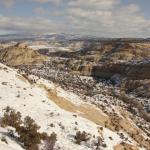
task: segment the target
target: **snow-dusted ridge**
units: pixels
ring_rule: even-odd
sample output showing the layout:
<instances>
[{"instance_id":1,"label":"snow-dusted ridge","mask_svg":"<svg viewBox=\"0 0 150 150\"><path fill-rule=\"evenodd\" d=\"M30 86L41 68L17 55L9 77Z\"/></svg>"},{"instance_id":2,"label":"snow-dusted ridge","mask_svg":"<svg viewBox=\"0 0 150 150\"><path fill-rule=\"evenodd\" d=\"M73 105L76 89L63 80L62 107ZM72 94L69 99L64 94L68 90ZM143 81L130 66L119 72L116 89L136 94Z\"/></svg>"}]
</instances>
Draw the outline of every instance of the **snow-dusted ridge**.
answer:
<instances>
[{"instance_id":1,"label":"snow-dusted ridge","mask_svg":"<svg viewBox=\"0 0 150 150\"><path fill-rule=\"evenodd\" d=\"M84 112L78 112L80 109L75 110L80 106L91 105L82 101L78 96L73 93L68 92L63 90L63 89L51 82L43 79L39 79L34 76L29 76L27 79L17 73L17 70L9 68L2 64L0 64L0 115L3 116L3 109L7 106L13 107L16 111L20 111L23 117L29 115L35 120L37 124L41 126L40 131L42 132L46 132L50 135L54 131L57 135L57 145L63 150L94 150L94 144L93 146L94 140L96 143L96 138L99 136L103 137L105 142L107 146L102 148L104 150L113 150L115 146L123 141L117 133L109 129L104 127L100 134L99 130L98 130L101 125L98 125L93 121L81 114ZM85 143L84 142L80 145L77 145L74 141L74 137L78 129L80 131L85 131L91 134L91 137L89 141ZM7 137L8 141L8 145L0 140L0 149L1 150L22 150L22 148L16 143ZM47 90L45 88L49 90L56 91L57 95L53 100L53 96L48 96ZM3 135L3 132L6 132L6 129L0 128L0 139ZM130 144L137 145L137 143L129 137ZM59 104L61 99L65 102L63 105ZM31 85L30 81L31 79L35 81L35 83ZM61 128L60 123L65 128L63 129ZM55 99L58 95L59 100ZM55 125L52 127L49 125L51 124Z\"/></svg>"}]
</instances>

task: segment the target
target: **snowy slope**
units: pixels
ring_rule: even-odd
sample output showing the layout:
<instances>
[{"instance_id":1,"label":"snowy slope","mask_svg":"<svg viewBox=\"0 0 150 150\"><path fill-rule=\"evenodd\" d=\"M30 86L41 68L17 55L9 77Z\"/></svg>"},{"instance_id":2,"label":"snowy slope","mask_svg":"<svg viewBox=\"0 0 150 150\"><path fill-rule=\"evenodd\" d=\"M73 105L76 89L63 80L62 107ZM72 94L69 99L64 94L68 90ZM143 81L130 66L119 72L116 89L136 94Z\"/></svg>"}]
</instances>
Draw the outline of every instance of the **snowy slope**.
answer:
<instances>
[{"instance_id":1,"label":"snowy slope","mask_svg":"<svg viewBox=\"0 0 150 150\"><path fill-rule=\"evenodd\" d=\"M14 141L8 137L7 136L3 136L7 134L7 129L1 128L0 126L0 138L1 139L5 137L6 141L8 142L8 144L4 142L3 142L0 140L0 149L3 150L23 150L23 148Z\"/></svg>"},{"instance_id":2,"label":"snowy slope","mask_svg":"<svg viewBox=\"0 0 150 150\"><path fill-rule=\"evenodd\" d=\"M57 143L62 149L67 150L94 150L93 141L97 142L96 141L97 137L100 136L104 138L104 143L108 146L101 148L104 150L113 150L115 146L119 144L122 140L118 134L114 132L109 129L103 128L100 135L98 128L102 126L96 124L96 123L91 121L85 117L77 111L73 111L77 108L82 105L83 106L88 105L80 99L77 95L65 91L51 82L47 81L43 79L38 79L37 77L29 76L37 82L31 85L30 80L25 79L24 77L18 74L16 70L11 69L1 64L0 65L0 115L4 114L3 113L3 109L7 106L13 107L15 110L20 111L23 117L28 115L32 117L41 128L40 131L50 134L54 131L57 135ZM91 134L91 139L86 143L82 143L81 145L77 145L74 141L74 137L78 129L80 131L85 131ZM8 139L8 144L4 143L5 142L0 141L0 150L22 150L22 148L16 143L7 137ZM56 90L58 94L58 97L62 98L62 101L67 99L69 102L61 105L52 99L52 96L48 96L47 92L44 87L46 87L49 89ZM5 129L0 128L0 137L2 137L3 133ZM131 138L130 142L134 145L136 144ZM71 110L65 108L71 105ZM51 127L51 125L52 124L55 126ZM112 139L109 138L112 137Z\"/></svg>"}]
</instances>

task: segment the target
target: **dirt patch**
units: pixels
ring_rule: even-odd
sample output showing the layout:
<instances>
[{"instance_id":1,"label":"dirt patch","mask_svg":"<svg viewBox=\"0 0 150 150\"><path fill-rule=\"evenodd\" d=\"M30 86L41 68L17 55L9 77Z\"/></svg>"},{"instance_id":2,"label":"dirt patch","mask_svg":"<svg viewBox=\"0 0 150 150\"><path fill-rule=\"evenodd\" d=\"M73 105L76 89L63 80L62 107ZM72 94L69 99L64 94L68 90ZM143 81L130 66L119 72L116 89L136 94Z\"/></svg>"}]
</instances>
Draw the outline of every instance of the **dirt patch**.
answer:
<instances>
[{"instance_id":1,"label":"dirt patch","mask_svg":"<svg viewBox=\"0 0 150 150\"><path fill-rule=\"evenodd\" d=\"M121 120L120 123L119 123L122 128L135 140L138 144L143 146L144 147L148 150L150 150L150 140L144 136L144 135L143 131L135 126L135 124L134 120L128 119L130 118L129 115L131 114L129 114L123 110L120 110L121 113L124 117L125 118Z\"/></svg>"},{"instance_id":2,"label":"dirt patch","mask_svg":"<svg viewBox=\"0 0 150 150\"><path fill-rule=\"evenodd\" d=\"M87 104L83 106L82 105L77 109L81 112L81 116L88 119L89 120L90 120L95 123L99 125L105 126L106 121L107 122L110 122L110 120L108 116L103 113L100 109L98 109L91 105L87 105Z\"/></svg>"},{"instance_id":3,"label":"dirt patch","mask_svg":"<svg viewBox=\"0 0 150 150\"><path fill-rule=\"evenodd\" d=\"M50 90L45 87L44 88L47 92L48 98L51 100L61 108L65 110L71 112L75 112L73 113L77 112L77 109L78 107L69 101L62 97L57 96L57 94L56 90Z\"/></svg>"},{"instance_id":4,"label":"dirt patch","mask_svg":"<svg viewBox=\"0 0 150 150\"><path fill-rule=\"evenodd\" d=\"M135 146L125 143L122 143L114 147L114 150L137 150L139 149Z\"/></svg>"},{"instance_id":5,"label":"dirt patch","mask_svg":"<svg viewBox=\"0 0 150 150\"><path fill-rule=\"evenodd\" d=\"M103 113L100 109L98 109L95 107L89 104L84 104L84 107L83 105L77 106L76 105L72 103L68 100L62 97L57 96L57 94L56 89L53 90L49 89L44 85L40 85L40 87L43 87L46 91L49 99L51 100L60 107L65 110L70 112L77 113L81 116L99 125L104 126L106 121L109 121L109 117Z\"/></svg>"}]
</instances>

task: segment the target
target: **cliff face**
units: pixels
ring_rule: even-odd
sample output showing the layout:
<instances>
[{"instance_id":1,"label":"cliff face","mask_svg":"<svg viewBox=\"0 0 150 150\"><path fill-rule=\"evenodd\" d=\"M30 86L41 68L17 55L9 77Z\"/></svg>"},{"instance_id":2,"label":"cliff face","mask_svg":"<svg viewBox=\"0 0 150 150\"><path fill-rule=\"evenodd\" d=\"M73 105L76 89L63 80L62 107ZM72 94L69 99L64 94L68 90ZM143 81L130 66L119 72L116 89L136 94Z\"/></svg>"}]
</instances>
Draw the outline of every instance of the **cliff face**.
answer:
<instances>
[{"instance_id":1,"label":"cliff face","mask_svg":"<svg viewBox=\"0 0 150 150\"><path fill-rule=\"evenodd\" d=\"M147 79L143 80L127 80L124 85L125 89L126 89L126 93L134 93L139 97L148 98L149 100L150 96L150 79ZM150 108L148 108L149 110L150 112ZM148 99L147 101L149 101Z\"/></svg>"},{"instance_id":2,"label":"cliff face","mask_svg":"<svg viewBox=\"0 0 150 150\"><path fill-rule=\"evenodd\" d=\"M98 78L103 78L109 80L111 80L113 83L118 84L122 87L123 87L124 92L128 94L132 93L139 97L146 98L150 98L150 62L147 62L143 63L134 63L136 64L130 63L109 63L98 65L90 66L88 65L80 67L79 70L80 74L88 76L92 76Z\"/></svg>"},{"instance_id":3,"label":"cliff face","mask_svg":"<svg viewBox=\"0 0 150 150\"><path fill-rule=\"evenodd\" d=\"M130 94L134 93L136 96L146 98L150 98L150 60L150 43L106 43L102 44L96 44L77 53L74 53L74 59L72 62L73 66L77 66L79 67L74 67L73 71L77 71L80 75L90 76L98 78L105 78L105 79L113 81L113 83L120 83L119 85L124 88L125 93ZM67 66L69 69L71 65L67 64ZM80 63L79 60L83 60ZM72 54L71 57L72 59Z\"/></svg>"},{"instance_id":4,"label":"cliff face","mask_svg":"<svg viewBox=\"0 0 150 150\"><path fill-rule=\"evenodd\" d=\"M64 64L66 67L74 71L80 71L78 72L84 75L90 75L101 78L110 78L115 74L119 74L124 77L126 77L129 79L139 80L148 79L150 78L150 61L149 63L150 55L150 43L129 43L115 42L110 43L93 43L89 44L89 47L84 47L81 51L64 53L64 54L60 53L55 55L71 60L71 64L65 63Z\"/></svg>"},{"instance_id":5,"label":"cliff face","mask_svg":"<svg viewBox=\"0 0 150 150\"><path fill-rule=\"evenodd\" d=\"M91 75L102 78L110 78L115 74L119 74L129 79L138 80L150 79L150 62L146 62L148 63L140 63L142 64L138 63L137 64L127 63L116 63L118 64L113 63L94 66L93 66L92 70Z\"/></svg>"},{"instance_id":6,"label":"cliff face","mask_svg":"<svg viewBox=\"0 0 150 150\"><path fill-rule=\"evenodd\" d=\"M1 50L0 51L0 62L2 62L6 64L11 66L15 66L24 64L29 65L34 64L38 64L43 62L47 60L47 56L42 55L37 52L33 50L28 48L25 44L17 44L17 45Z\"/></svg>"}]
</instances>

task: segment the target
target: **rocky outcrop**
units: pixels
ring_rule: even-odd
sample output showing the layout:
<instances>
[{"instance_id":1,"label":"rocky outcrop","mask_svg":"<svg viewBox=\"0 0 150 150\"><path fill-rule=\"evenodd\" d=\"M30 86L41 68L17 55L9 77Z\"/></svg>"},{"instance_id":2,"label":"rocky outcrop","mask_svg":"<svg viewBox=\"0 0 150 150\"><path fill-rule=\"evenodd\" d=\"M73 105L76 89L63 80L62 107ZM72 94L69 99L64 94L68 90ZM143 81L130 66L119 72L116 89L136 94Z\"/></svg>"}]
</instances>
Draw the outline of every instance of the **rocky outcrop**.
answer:
<instances>
[{"instance_id":1,"label":"rocky outcrop","mask_svg":"<svg viewBox=\"0 0 150 150\"><path fill-rule=\"evenodd\" d=\"M133 94L137 96L137 97L146 98L150 98L150 62L145 62L147 63L135 63L137 64L129 63L108 63L99 65L91 66L93 65L88 65L79 67L79 71L81 75L92 76L98 78L103 78L109 80L111 80L113 84L118 85L116 86L121 86L122 90L127 94ZM148 112L150 111L149 104L150 103L146 102L146 109Z\"/></svg>"},{"instance_id":2,"label":"rocky outcrop","mask_svg":"<svg viewBox=\"0 0 150 150\"><path fill-rule=\"evenodd\" d=\"M97 65L90 65L80 66L78 72L79 70L81 74L86 75L90 75L96 77L109 79L116 74L120 74L123 77L127 78L131 80L139 80L150 79L150 62L140 63L138 63L138 62L134 64L131 62L132 63L128 63L124 62L126 63L105 63Z\"/></svg>"},{"instance_id":3,"label":"rocky outcrop","mask_svg":"<svg viewBox=\"0 0 150 150\"><path fill-rule=\"evenodd\" d=\"M8 48L1 50L0 51L0 62L1 62L7 65L11 66L26 65L39 64L47 60L48 58L49 57L39 54L38 52L28 48L26 44L22 43L21 44L17 44L14 46L12 46Z\"/></svg>"},{"instance_id":4,"label":"rocky outcrop","mask_svg":"<svg viewBox=\"0 0 150 150\"><path fill-rule=\"evenodd\" d=\"M125 89L126 89L126 93L130 93L128 94L133 93L137 93L135 94L139 97L148 98L150 98L150 79L146 79L144 80L127 80L124 85ZM150 107L149 110L150 112Z\"/></svg>"},{"instance_id":5,"label":"rocky outcrop","mask_svg":"<svg viewBox=\"0 0 150 150\"><path fill-rule=\"evenodd\" d=\"M91 74L91 75L102 78L110 78L115 74L119 74L129 79L135 80L139 80L150 79L150 62L142 63L137 63L133 64L132 62L130 63L110 63L99 65L93 66L93 68Z\"/></svg>"}]
</instances>

